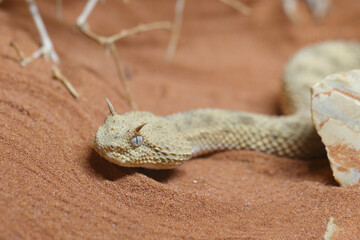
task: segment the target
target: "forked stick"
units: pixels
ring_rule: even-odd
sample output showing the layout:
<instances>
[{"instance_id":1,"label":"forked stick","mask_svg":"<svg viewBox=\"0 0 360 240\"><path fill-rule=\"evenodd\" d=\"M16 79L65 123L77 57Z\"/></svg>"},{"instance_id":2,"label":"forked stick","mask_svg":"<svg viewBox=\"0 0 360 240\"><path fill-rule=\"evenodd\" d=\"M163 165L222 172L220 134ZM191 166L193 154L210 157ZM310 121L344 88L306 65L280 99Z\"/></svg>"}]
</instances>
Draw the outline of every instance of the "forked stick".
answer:
<instances>
[{"instance_id":1,"label":"forked stick","mask_svg":"<svg viewBox=\"0 0 360 240\"><path fill-rule=\"evenodd\" d=\"M116 34L107 37L105 36L99 35L95 33L92 31L87 23L79 27L81 30L83 34L99 43L99 44L104 45L108 45L112 44L121 39L132 35L158 29L171 29L172 23L167 21L162 21L160 22L155 22L147 24L140 24L137 26L133 28L129 29L125 29Z\"/></svg>"},{"instance_id":2,"label":"forked stick","mask_svg":"<svg viewBox=\"0 0 360 240\"><path fill-rule=\"evenodd\" d=\"M90 26L87 24L87 20L94 8L98 2L98 0L89 0L86 5L83 11L80 15L77 20L77 25L78 27L84 35L94 40L105 47L105 48L110 50L115 63L117 69L118 75L124 87L128 102L132 110L136 110L136 105L133 100L130 89L128 85L126 76L120 64L120 61L116 49L115 42L125 37L153 30L160 29L166 29L170 30L173 26L172 22L167 21L155 22L147 24L140 24L133 28L129 29L125 29L116 34L109 36L104 36L97 34L91 30ZM180 1L185 1L183 0L177 0ZM176 45L177 39L175 43Z\"/></svg>"},{"instance_id":3,"label":"forked stick","mask_svg":"<svg viewBox=\"0 0 360 240\"><path fill-rule=\"evenodd\" d=\"M51 40L48 34L43 21L39 13L35 0L26 0L27 3L31 14L34 21L37 29L39 33L41 41L41 47L32 54L31 56L27 57L20 62L21 65L24 66L40 56L44 56L55 62L59 62L59 58L54 48Z\"/></svg>"},{"instance_id":4,"label":"forked stick","mask_svg":"<svg viewBox=\"0 0 360 240\"><path fill-rule=\"evenodd\" d=\"M26 0L29 6L29 9L32 16L41 39L42 45L39 49L34 52L31 56L27 57L26 58L24 54L14 41L10 42L10 46L14 48L16 52L20 59L20 66L24 66L40 56L44 56L55 62L59 62L59 58L55 51L51 40L49 37L42 19L39 13L38 9L34 0ZM61 73L57 66L53 66L52 70L54 78L55 78L61 81L73 96L74 98L78 99L80 95L72 85L68 79L63 75ZM56 2L61 4L60 0Z\"/></svg>"}]
</instances>

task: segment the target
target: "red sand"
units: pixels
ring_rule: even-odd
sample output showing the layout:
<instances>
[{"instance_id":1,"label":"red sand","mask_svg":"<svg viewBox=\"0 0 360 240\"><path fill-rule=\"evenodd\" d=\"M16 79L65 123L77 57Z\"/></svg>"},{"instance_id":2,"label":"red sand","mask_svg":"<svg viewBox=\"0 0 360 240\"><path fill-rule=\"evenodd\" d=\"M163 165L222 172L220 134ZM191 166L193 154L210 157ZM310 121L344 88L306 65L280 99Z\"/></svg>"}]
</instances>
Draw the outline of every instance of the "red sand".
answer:
<instances>
[{"instance_id":1,"label":"red sand","mask_svg":"<svg viewBox=\"0 0 360 240\"><path fill-rule=\"evenodd\" d=\"M105 98L109 98L119 114L130 110L123 98L123 91L111 58L105 57L103 48L74 30L75 21L86 1L64 1L62 21L55 20L55 1L37 1L51 37L62 61L60 67L82 96L78 101L74 100L60 82L51 78L51 63L41 58L23 68L19 66L15 52L7 44L13 39L27 55L38 47L39 37L23 0L5 0L0 6L0 193L0 239L209 239L322 239L329 219L333 217L338 229L333 239L357 239L360 234L359 219L360 190L357 186L340 189L333 179L328 162L324 160L310 162L276 157L254 152L237 151L220 153L193 160L174 170L162 171L122 168L108 162L97 155L90 146L91 140L108 113ZM280 76L286 60L301 47L314 42L331 39L360 39L360 1L335 1L324 21L318 22L311 19L306 8L301 6L302 23L293 26L282 13L280 0L266 1L243 1L253 7L252 15L245 17L215 0L187 1L180 44L173 61L166 64L164 56L169 36L168 31L155 31L124 39L116 45L124 65L132 74L130 86L140 109L164 115L202 107L213 107L274 114L279 114ZM97 33L108 34L143 23L159 20L172 20L174 1L133 1L127 3L109 1L98 5L90 20L92 26Z\"/></svg>"}]
</instances>

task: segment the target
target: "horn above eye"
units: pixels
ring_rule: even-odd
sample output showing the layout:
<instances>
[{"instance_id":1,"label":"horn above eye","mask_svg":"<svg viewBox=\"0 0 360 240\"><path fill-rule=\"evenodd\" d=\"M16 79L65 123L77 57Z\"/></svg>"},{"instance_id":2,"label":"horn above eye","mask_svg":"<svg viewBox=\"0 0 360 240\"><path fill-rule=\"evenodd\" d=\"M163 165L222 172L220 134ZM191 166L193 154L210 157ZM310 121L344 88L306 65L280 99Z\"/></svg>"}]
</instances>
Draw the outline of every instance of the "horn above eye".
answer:
<instances>
[{"instance_id":1,"label":"horn above eye","mask_svg":"<svg viewBox=\"0 0 360 240\"><path fill-rule=\"evenodd\" d=\"M106 99L110 113L111 115L115 115L116 113L113 106L110 101L106 98Z\"/></svg>"},{"instance_id":2,"label":"horn above eye","mask_svg":"<svg viewBox=\"0 0 360 240\"><path fill-rule=\"evenodd\" d=\"M135 128L135 131L138 132L148 123L143 123L145 124L142 124Z\"/></svg>"}]
</instances>

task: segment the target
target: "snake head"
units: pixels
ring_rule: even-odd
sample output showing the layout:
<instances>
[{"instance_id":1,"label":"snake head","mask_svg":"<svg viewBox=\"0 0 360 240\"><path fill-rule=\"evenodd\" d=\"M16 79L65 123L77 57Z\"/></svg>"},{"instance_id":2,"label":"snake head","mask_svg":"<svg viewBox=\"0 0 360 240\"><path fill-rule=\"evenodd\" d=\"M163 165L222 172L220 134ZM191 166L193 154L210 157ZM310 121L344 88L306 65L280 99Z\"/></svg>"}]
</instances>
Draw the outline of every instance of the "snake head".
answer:
<instances>
[{"instance_id":1,"label":"snake head","mask_svg":"<svg viewBox=\"0 0 360 240\"><path fill-rule=\"evenodd\" d=\"M103 157L109 161L118 165L126 167L140 167L158 169L167 169L174 168L190 158L192 149L189 141L185 139L175 126L168 120L148 112L134 111L122 115L116 114L111 105L109 103L110 112L103 125L98 128L96 135L93 141L93 148Z\"/></svg>"}]
</instances>

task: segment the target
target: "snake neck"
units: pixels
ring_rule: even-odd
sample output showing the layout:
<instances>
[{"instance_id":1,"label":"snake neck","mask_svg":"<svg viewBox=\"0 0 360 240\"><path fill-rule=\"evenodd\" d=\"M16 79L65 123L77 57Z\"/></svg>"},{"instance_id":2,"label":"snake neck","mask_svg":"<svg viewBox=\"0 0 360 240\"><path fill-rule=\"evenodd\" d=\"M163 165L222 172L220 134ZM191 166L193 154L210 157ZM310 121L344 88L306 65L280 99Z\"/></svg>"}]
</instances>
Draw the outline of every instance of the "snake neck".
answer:
<instances>
[{"instance_id":1,"label":"snake neck","mask_svg":"<svg viewBox=\"0 0 360 240\"><path fill-rule=\"evenodd\" d=\"M305 158L319 157L325 155L325 149L312 124L310 113L310 87L328 75L337 72L347 71L360 66L360 44L355 42L331 41L322 43L310 45L297 53L287 64L283 76L282 110L287 116L271 116L223 110L205 109L171 115L165 118L171 121L192 145L192 157L216 151L238 149L254 150L281 156Z\"/></svg>"},{"instance_id":2,"label":"snake neck","mask_svg":"<svg viewBox=\"0 0 360 240\"><path fill-rule=\"evenodd\" d=\"M270 116L232 111L212 109L201 109L168 116L167 119L171 121L192 145L192 157L218 151L237 149L238 150L253 150L281 156L291 157L308 158L317 157L324 154L324 148L312 124L309 113L303 112L287 116Z\"/></svg>"}]
</instances>

